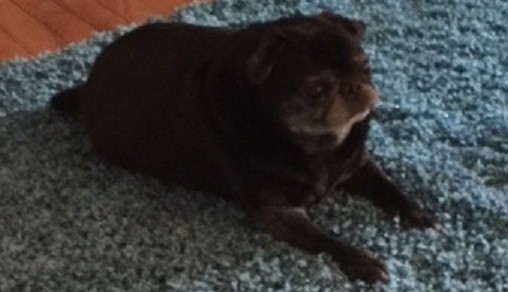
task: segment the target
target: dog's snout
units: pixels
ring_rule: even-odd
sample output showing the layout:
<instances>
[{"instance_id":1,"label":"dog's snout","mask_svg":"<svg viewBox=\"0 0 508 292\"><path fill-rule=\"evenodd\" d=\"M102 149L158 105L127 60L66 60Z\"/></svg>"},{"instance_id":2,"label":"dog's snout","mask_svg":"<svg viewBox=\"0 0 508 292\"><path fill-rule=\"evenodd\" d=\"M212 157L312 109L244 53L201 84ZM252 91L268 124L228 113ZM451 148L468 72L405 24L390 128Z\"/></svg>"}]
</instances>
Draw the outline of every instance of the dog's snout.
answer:
<instances>
[{"instance_id":1,"label":"dog's snout","mask_svg":"<svg viewBox=\"0 0 508 292\"><path fill-rule=\"evenodd\" d=\"M340 94L346 97L350 96L351 94L352 96L352 86L348 85L346 86L342 86L340 89Z\"/></svg>"},{"instance_id":2,"label":"dog's snout","mask_svg":"<svg viewBox=\"0 0 508 292\"><path fill-rule=\"evenodd\" d=\"M373 106L377 103L377 102L379 99L379 94L377 90L372 86L367 84L362 84L360 87L361 94L365 95L372 107Z\"/></svg>"},{"instance_id":3,"label":"dog's snout","mask_svg":"<svg viewBox=\"0 0 508 292\"><path fill-rule=\"evenodd\" d=\"M351 107L357 109L355 110L361 111L367 108L371 109L375 106L379 99L379 94L375 88L369 84L361 83L353 83L346 86L341 87L340 93L341 95Z\"/></svg>"},{"instance_id":4,"label":"dog's snout","mask_svg":"<svg viewBox=\"0 0 508 292\"><path fill-rule=\"evenodd\" d=\"M356 66L360 71L361 72L366 74L370 73L370 68L369 61L368 57L364 54L360 54L356 56L353 59L354 66Z\"/></svg>"},{"instance_id":5,"label":"dog's snout","mask_svg":"<svg viewBox=\"0 0 508 292\"><path fill-rule=\"evenodd\" d=\"M355 85L353 91L354 89L354 93L356 94L359 94L360 93L362 89L362 85L358 84L359 85Z\"/></svg>"},{"instance_id":6,"label":"dog's snout","mask_svg":"<svg viewBox=\"0 0 508 292\"><path fill-rule=\"evenodd\" d=\"M352 85L343 86L340 91L340 93L346 97L353 97L358 95L362 93L362 84L350 84Z\"/></svg>"}]
</instances>

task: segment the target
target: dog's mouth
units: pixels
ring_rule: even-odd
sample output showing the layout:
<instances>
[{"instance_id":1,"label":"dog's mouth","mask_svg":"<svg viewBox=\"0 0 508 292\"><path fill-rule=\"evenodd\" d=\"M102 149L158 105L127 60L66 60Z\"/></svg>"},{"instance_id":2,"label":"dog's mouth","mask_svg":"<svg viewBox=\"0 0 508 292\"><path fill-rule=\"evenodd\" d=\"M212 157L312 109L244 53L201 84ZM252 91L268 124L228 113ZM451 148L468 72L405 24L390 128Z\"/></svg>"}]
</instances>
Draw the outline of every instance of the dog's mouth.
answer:
<instances>
[{"instance_id":1,"label":"dog's mouth","mask_svg":"<svg viewBox=\"0 0 508 292\"><path fill-rule=\"evenodd\" d=\"M363 121L369 117L373 112L379 97L377 91L372 87L367 85L362 87L362 93L354 98L345 97L341 97L342 100L331 105L320 118L315 119L302 117L294 119L289 124L290 131L297 135L312 136L325 136L332 137L334 146L340 145L349 135L354 125Z\"/></svg>"},{"instance_id":2,"label":"dog's mouth","mask_svg":"<svg viewBox=\"0 0 508 292\"><path fill-rule=\"evenodd\" d=\"M369 82L361 83L354 82L338 88L328 100L324 99L322 104L318 105L302 107L291 107L290 110L286 111L289 115L283 120L289 131L297 137L299 141L316 141L316 138L323 137L327 139L317 139L320 141L326 141L326 148L336 147L345 141L354 126L371 116L379 99L379 93Z\"/></svg>"},{"instance_id":3,"label":"dog's mouth","mask_svg":"<svg viewBox=\"0 0 508 292\"><path fill-rule=\"evenodd\" d=\"M363 111L353 116L350 120L350 124L353 125L364 120L373 112L374 108L374 106L371 106L369 107Z\"/></svg>"},{"instance_id":4,"label":"dog's mouth","mask_svg":"<svg viewBox=\"0 0 508 292\"><path fill-rule=\"evenodd\" d=\"M333 98L331 102L316 109L310 109L307 114L298 115L293 117L293 123L290 123L292 130L296 132L303 132L321 134L325 134L336 131L338 128L349 127L363 120L372 113L379 99L379 94L375 88L369 84L354 84L339 92L337 96Z\"/></svg>"},{"instance_id":5,"label":"dog's mouth","mask_svg":"<svg viewBox=\"0 0 508 292\"><path fill-rule=\"evenodd\" d=\"M315 123L309 124L301 123L297 125L290 126L290 131L300 138L300 141L304 141L308 139L308 141L315 141L315 138L326 137L326 140L318 139L324 143L320 146L314 146L310 147L306 144L304 144L304 150L311 154L324 148L329 149L339 147L348 137L354 125L363 121L374 112L372 108L368 108L363 111L356 114L344 123L336 125L328 125L320 123Z\"/></svg>"},{"instance_id":6,"label":"dog's mouth","mask_svg":"<svg viewBox=\"0 0 508 292\"><path fill-rule=\"evenodd\" d=\"M297 133L312 135L326 135L335 134L344 130L350 128L355 124L364 120L373 112L373 108L369 107L363 111L356 114L349 119L344 123L332 125L328 124L323 124L322 122L308 123L302 123L290 125L290 130L295 133L299 134Z\"/></svg>"}]
</instances>

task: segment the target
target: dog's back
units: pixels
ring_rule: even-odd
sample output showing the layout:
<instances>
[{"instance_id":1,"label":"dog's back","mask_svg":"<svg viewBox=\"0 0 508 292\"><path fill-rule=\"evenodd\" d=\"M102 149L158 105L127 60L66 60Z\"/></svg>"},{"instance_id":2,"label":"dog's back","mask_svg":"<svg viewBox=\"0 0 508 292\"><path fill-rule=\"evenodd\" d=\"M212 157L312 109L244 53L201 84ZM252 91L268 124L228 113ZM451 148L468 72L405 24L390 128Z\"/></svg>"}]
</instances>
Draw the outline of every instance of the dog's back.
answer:
<instances>
[{"instance_id":1,"label":"dog's back","mask_svg":"<svg viewBox=\"0 0 508 292\"><path fill-rule=\"evenodd\" d=\"M221 150L205 113L201 92L205 85L207 62L230 34L229 30L217 28L207 28L184 24L160 24L147 25L127 34L106 48L98 58L85 84L55 97L53 103L57 108L81 114L94 150L109 160L126 167L146 172L179 183L213 191L226 191L221 188L228 183L220 182L220 164L224 164Z\"/></svg>"}]
</instances>

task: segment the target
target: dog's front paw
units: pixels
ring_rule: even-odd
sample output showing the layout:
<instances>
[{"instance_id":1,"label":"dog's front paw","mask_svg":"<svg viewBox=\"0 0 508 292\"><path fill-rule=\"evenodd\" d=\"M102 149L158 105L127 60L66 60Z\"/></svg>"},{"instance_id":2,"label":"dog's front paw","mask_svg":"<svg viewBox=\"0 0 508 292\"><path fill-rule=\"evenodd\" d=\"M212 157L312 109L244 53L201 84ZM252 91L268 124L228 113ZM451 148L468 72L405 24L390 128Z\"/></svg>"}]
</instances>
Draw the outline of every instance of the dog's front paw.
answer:
<instances>
[{"instance_id":1,"label":"dog's front paw","mask_svg":"<svg viewBox=\"0 0 508 292\"><path fill-rule=\"evenodd\" d=\"M358 280L363 281L369 284L373 284L377 282L381 282L386 283L390 280L389 274L387 269L383 262L376 258L375 255L368 251L357 248L353 248L349 255L347 260L341 263L341 268L343 272L347 275L349 279L353 281Z\"/></svg>"},{"instance_id":2,"label":"dog's front paw","mask_svg":"<svg viewBox=\"0 0 508 292\"><path fill-rule=\"evenodd\" d=\"M431 228L440 231L442 227L438 223L434 216L429 213L429 212L424 210L416 205L413 205L401 210L400 217L400 222L402 227L407 228L411 228L418 229L422 230Z\"/></svg>"}]
</instances>

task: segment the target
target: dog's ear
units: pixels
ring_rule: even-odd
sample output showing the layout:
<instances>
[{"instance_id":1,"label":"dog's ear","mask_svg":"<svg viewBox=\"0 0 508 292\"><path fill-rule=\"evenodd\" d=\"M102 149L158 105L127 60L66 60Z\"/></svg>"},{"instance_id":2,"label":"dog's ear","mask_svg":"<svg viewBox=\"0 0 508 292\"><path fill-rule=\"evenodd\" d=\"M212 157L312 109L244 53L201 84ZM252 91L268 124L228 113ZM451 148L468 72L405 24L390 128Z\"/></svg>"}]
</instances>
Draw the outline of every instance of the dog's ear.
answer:
<instances>
[{"instance_id":1,"label":"dog's ear","mask_svg":"<svg viewBox=\"0 0 508 292\"><path fill-rule=\"evenodd\" d=\"M274 31L262 36L255 50L247 59L245 71L247 79L253 84L260 84L266 80L270 74L275 61L286 45L286 42L281 31Z\"/></svg>"},{"instance_id":2,"label":"dog's ear","mask_svg":"<svg viewBox=\"0 0 508 292\"><path fill-rule=\"evenodd\" d=\"M361 40L364 38L366 31L366 25L362 20L348 18L328 12L323 12L316 16L319 19L342 27L351 34L358 39Z\"/></svg>"}]
</instances>

